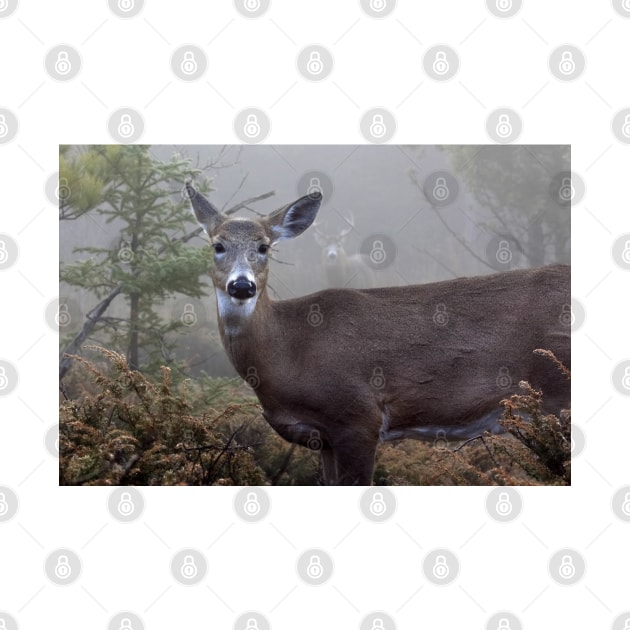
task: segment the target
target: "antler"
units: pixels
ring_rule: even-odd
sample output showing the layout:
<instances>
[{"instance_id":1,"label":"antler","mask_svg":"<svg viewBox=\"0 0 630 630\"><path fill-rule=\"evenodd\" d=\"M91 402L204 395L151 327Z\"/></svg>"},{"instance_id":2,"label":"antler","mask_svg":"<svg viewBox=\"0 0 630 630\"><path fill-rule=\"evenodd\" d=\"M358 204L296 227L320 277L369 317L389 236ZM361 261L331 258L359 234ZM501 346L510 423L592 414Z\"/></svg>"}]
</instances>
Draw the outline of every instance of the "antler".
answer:
<instances>
[{"instance_id":1,"label":"antler","mask_svg":"<svg viewBox=\"0 0 630 630\"><path fill-rule=\"evenodd\" d=\"M345 211L344 213L340 212L338 213L346 224L346 227L342 228L339 233L339 237L345 238L354 228L354 217L352 211Z\"/></svg>"}]
</instances>

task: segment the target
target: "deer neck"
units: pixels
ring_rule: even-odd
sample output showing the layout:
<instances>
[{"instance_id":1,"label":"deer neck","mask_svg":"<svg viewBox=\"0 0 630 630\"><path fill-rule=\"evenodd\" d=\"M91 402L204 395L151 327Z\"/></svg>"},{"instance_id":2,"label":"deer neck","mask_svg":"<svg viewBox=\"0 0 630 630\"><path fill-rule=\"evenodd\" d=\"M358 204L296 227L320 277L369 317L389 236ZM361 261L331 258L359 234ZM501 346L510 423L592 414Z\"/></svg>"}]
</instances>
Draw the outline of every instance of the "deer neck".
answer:
<instances>
[{"instance_id":1,"label":"deer neck","mask_svg":"<svg viewBox=\"0 0 630 630\"><path fill-rule=\"evenodd\" d=\"M247 368L256 363L256 357L260 349L260 340L264 339L269 342L268 335L265 331L269 312L272 308L272 303L265 291L259 293L253 298L243 303L237 303L225 292L221 290L216 290L219 330L224 347L233 365L239 373L246 372Z\"/></svg>"}]
</instances>

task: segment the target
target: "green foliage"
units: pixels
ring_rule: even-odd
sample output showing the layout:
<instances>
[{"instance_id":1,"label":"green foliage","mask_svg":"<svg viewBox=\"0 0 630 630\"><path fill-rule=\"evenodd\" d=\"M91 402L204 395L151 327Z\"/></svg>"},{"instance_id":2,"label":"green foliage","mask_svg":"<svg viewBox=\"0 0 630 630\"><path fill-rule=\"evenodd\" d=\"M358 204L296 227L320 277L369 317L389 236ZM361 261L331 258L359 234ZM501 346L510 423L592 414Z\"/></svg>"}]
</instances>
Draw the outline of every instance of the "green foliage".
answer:
<instances>
[{"instance_id":1,"label":"green foliage","mask_svg":"<svg viewBox=\"0 0 630 630\"><path fill-rule=\"evenodd\" d=\"M161 364L175 346L164 338L167 333L184 325L178 318L170 322L157 314L157 305L175 294L198 298L206 295L207 284L201 280L211 264L210 250L190 247L185 244L191 224L189 202L181 192L185 178L200 175L188 162L175 154L170 161L162 162L153 157L148 145L60 147L60 180L69 191L60 202L60 219L75 220L97 226L112 225L104 231L113 236L107 245L82 245L73 251L83 257L75 262L61 264L59 281L73 288L87 291L99 300L117 291L126 302L127 315L116 319L102 317L90 335L114 348L124 348L132 366L158 375ZM209 189L209 181L197 181L203 192Z\"/></svg>"}]
</instances>

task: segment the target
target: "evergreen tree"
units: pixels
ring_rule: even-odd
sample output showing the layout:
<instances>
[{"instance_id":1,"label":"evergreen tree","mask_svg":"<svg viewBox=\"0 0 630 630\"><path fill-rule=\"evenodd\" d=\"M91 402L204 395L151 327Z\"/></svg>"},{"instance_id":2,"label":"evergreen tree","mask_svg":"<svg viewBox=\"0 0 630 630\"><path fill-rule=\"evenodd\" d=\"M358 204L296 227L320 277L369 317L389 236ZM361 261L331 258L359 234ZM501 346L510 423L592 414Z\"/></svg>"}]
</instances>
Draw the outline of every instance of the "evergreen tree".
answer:
<instances>
[{"instance_id":1,"label":"evergreen tree","mask_svg":"<svg viewBox=\"0 0 630 630\"><path fill-rule=\"evenodd\" d=\"M171 349L164 335L184 325L178 320L169 320L159 314L158 306L168 297L177 293L196 298L205 295L206 284L200 279L210 265L209 249L186 246L186 242L201 230L185 233L190 227L189 201L181 192L185 178L197 176L196 186L203 191L209 190L209 181L199 181L199 170L192 168L189 161L175 154L167 163L154 158L148 146L135 145L60 147L60 221L92 222L95 227L105 222L116 236L109 246L81 246L73 251L84 256L81 260L61 265L59 281L75 288L87 290L98 302L87 315L80 332L65 349L60 361L60 379L71 365L65 354L75 354L88 338L96 336L107 346L123 350L131 368L155 373ZM124 300L126 315L120 318L105 317L108 310L118 296Z\"/></svg>"}]
</instances>

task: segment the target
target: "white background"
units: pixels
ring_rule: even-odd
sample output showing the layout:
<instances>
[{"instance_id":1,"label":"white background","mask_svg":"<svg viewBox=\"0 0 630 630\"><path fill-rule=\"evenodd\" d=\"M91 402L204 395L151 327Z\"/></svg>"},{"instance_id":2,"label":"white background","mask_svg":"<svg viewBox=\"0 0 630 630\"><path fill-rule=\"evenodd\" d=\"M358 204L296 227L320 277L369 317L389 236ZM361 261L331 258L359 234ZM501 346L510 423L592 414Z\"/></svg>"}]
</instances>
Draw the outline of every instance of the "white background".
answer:
<instances>
[{"instance_id":1,"label":"white background","mask_svg":"<svg viewBox=\"0 0 630 630\"><path fill-rule=\"evenodd\" d=\"M106 1L21 2L14 14L0 20L0 103L18 116L19 132L10 143L0 145L1 231L18 241L18 263L1 273L0 356L17 366L20 386L0 401L0 483L16 491L21 505L15 518L0 525L0 608L15 617L21 629L105 627L116 612L129 609L142 617L146 628L230 628L240 613L254 609L266 614L274 629L356 628L370 610L386 610L401 628L483 628L496 610L513 611L528 629L606 627L630 605L627 575L630 562L629 527L610 510L613 493L630 482L628 402L610 383L613 367L630 356L628 345L629 276L611 257L612 243L629 229L628 204L629 147L616 140L610 129L614 113L630 105L627 62L630 57L630 20L617 15L610 2L528 1L514 18L498 20L480 0L399 2L393 14L379 20L366 16L358 2L273 0L268 13L257 19L245 19L230 2L149 2L138 16L124 21L111 12ZM234 488L144 488L145 510L132 524L119 524L107 513L108 488L58 488L57 462L44 448L44 434L57 420L58 336L45 324L44 309L58 294L58 215L44 193L44 181L57 170L59 143L111 143L106 121L114 110L125 105L139 110L145 121L144 143L235 143L233 120L240 110L252 106L265 110L272 122L268 143L362 143L358 120L368 108L388 108L397 120L396 144L489 144L484 122L492 110L505 105L519 112L525 125L519 143L572 144L572 170L586 181L586 197L572 209L572 294L586 306L586 324L573 335L573 420L586 434L586 448L573 462L573 487L520 489L525 509L514 523L498 524L484 510L488 488L398 488L396 515L382 525L366 521L359 510L360 488L272 488L269 517L257 524L243 523L233 511ZM336 572L325 586L309 587L298 580L294 567L300 551L318 546L332 553ZM422 557L436 546L452 549L460 558L461 572L454 584L440 588L428 583L421 572ZM208 558L208 576L200 585L186 588L173 580L168 566L173 555L182 547L198 547ZM296 71L296 54L311 42L326 45L336 59L333 74L321 83L306 82ZM432 81L421 69L424 50L436 43L449 43L461 57L460 73L446 84ZM80 555L84 570L74 584L62 588L49 581L43 569L46 556L57 547L70 547ZM561 547L576 548L586 559L586 576L575 586L559 586L547 573L548 558ZM82 72L70 82L55 82L45 72L44 56L52 46L68 42L82 54ZM202 80L186 83L171 73L170 56L184 42L204 48L210 65ZM565 42L579 47L586 57L586 71L574 82L558 82L546 65L553 48Z\"/></svg>"}]
</instances>

